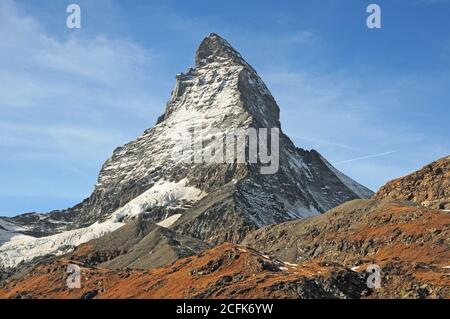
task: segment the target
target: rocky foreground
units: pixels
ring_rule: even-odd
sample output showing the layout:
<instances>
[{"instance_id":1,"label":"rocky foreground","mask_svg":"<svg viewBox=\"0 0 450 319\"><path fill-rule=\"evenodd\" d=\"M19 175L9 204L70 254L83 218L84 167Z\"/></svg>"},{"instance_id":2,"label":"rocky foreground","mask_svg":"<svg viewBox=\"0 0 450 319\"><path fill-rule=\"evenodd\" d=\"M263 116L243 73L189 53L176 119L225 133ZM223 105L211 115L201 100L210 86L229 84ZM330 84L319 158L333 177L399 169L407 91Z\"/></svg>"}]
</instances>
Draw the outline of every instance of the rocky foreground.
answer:
<instances>
[{"instance_id":1,"label":"rocky foreground","mask_svg":"<svg viewBox=\"0 0 450 319\"><path fill-rule=\"evenodd\" d=\"M390 200L356 200L344 204L320 216L285 223L264 228L250 233L241 245L225 244L205 251L196 256L180 259L169 266L148 270L112 270L82 262L83 253L79 251L61 258L43 263L22 275L5 282L0 289L0 298L448 298L450 294L450 215L443 211L428 209L406 202ZM68 289L66 285L66 271L68 263L76 263L82 267L82 289ZM369 274L365 271L369 264L378 264L381 269L381 288L369 289L365 281Z\"/></svg>"},{"instance_id":2,"label":"rocky foreground","mask_svg":"<svg viewBox=\"0 0 450 319\"><path fill-rule=\"evenodd\" d=\"M0 298L172 298L356 298L370 293L365 284L364 276L341 266L317 262L304 263L300 265L286 263L262 254L250 248L233 244L224 244L196 256L179 260L168 267L145 271L117 271L86 267L82 267L82 288L68 290L65 285L67 264L73 261L62 259L50 264L41 264L19 281L11 281L0 290Z\"/></svg>"},{"instance_id":3,"label":"rocky foreground","mask_svg":"<svg viewBox=\"0 0 450 319\"><path fill-rule=\"evenodd\" d=\"M381 269L381 287L370 296L382 298L450 298L450 214L443 211L424 208L416 204L404 201L388 200L354 200L341 205L320 216L263 228L248 235L243 244L248 245L289 262L298 263L318 260L329 263L334 262L360 272L365 270L369 264L377 264Z\"/></svg>"}]
</instances>

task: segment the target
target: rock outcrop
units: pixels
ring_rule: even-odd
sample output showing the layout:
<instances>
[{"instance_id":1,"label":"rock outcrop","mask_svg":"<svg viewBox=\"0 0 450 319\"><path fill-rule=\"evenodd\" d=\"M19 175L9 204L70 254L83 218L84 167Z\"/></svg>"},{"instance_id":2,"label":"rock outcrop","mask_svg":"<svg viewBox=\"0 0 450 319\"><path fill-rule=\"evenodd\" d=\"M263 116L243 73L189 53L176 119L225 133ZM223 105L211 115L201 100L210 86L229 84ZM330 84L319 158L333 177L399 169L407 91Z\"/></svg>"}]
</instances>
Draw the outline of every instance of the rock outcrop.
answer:
<instances>
[{"instance_id":1,"label":"rock outcrop","mask_svg":"<svg viewBox=\"0 0 450 319\"><path fill-rule=\"evenodd\" d=\"M404 177L398 178L389 182L381 188L373 197L378 199L389 198L413 201L425 207L444 210L450 210L450 155L425 166L421 169L410 174Z\"/></svg>"}]
</instances>

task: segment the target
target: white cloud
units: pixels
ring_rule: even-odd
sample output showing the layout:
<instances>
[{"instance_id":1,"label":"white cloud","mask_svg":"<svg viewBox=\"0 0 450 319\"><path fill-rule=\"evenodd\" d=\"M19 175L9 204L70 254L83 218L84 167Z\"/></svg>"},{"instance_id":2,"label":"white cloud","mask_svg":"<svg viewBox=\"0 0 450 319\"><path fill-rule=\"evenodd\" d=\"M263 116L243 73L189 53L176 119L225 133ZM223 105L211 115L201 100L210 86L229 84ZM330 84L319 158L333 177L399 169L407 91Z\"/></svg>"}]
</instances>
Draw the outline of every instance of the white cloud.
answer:
<instances>
[{"instance_id":1,"label":"white cloud","mask_svg":"<svg viewBox=\"0 0 450 319\"><path fill-rule=\"evenodd\" d=\"M20 14L14 2L6 0L0 3L0 67L1 71L0 84L7 89L0 93L0 107L11 106L27 106L41 102L43 97L54 97L58 91L64 95L71 91L97 88L98 92L121 88L130 81L134 84L150 80L149 74L143 72L151 63L152 52L144 49L137 44L123 39L114 39L101 36L86 38L83 33L75 33L69 34L63 39L57 39L44 30L37 20L30 16Z\"/></svg>"},{"instance_id":2,"label":"white cloud","mask_svg":"<svg viewBox=\"0 0 450 319\"><path fill-rule=\"evenodd\" d=\"M45 47L40 49L35 53L37 61L41 66L50 70L54 70L82 77L106 84L116 85L128 75L128 72L138 72L139 66L148 62L149 53L137 45L129 42L109 39L102 37L98 37L90 41L83 41L76 38L70 38L64 42L45 37L42 42Z\"/></svg>"},{"instance_id":3,"label":"white cloud","mask_svg":"<svg viewBox=\"0 0 450 319\"><path fill-rule=\"evenodd\" d=\"M144 86L150 82L149 70L152 64L152 53L131 41L100 36L87 37L75 32L61 38L52 37L36 19L22 12L15 1L3 0L0 4L0 88L0 108L3 120L17 126L38 125L42 126L48 124L52 127L82 120L84 127L89 126L99 132L103 129L110 134L111 128L103 125L118 112L126 112L125 118L142 118L148 116L148 120L152 119L149 115L162 107L162 101L153 99L151 90ZM14 138L15 131L4 132L9 139ZM95 134L92 138L100 136Z\"/></svg>"}]
</instances>

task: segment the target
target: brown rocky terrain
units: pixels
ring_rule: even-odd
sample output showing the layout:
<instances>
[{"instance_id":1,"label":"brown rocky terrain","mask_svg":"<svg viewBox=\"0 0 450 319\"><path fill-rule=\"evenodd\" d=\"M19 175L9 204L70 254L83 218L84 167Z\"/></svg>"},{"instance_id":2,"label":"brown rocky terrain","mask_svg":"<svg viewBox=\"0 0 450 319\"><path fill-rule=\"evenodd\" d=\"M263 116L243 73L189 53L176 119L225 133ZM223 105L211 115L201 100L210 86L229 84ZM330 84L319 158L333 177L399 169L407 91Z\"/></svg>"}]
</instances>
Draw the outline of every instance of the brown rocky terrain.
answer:
<instances>
[{"instance_id":1,"label":"brown rocky terrain","mask_svg":"<svg viewBox=\"0 0 450 319\"><path fill-rule=\"evenodd\" d=\"M0 298L173 298L359 298L372 293L366 286L364 276L339 265L316 262L303 263L299 265L287 263L264 255L250 248L233 244L224 244L194 257L182 258L170 266L147 271L129 270L118 271L99 268L81 266L82 276L82 289L66 289L66 269L71 260L61 259L54 262L38 265L19 280L10 280L0 288Z\"/></svg>"},{"instance_id":2,"label":"brown rocky terrain","mask_svg":"<svg viewBox=\"0 0 450 319\"><path fill-rule=\"evenodd\" d=\"M268 254L289 262L296 263L308 262L316 260L329 263L335 262L358 271L364 271L368 264L378 264L382 271L382 287L374 293L371 297L394 298L420 298L424 297L441 298L450 298L450 214L439 210L427 209L412 203L392 200L355 200L343 204L320 216L267 227L253 232L247 236L243 243Z\"/></svg>"},{"instance_id":3,"label":"brown rocky terrain","mask_svg":"<svg viewBox=\"0 0 450 319\"><path fill-rule=\"evenodd\" d=\"M447 212L424 208L412 203L393 200L355 200L344 204L322 215L263 228L248 234L242 245L224 244L205 251L196 256L181 259L168 266L151 270L105 269L107 263L95 265L84 259L93 248L85 244L73 254L54 260L44 262L22 275L6 281L0 289L0 298L450 298L450 216ZM70 262L82 266L82 288L69 290L65 285L67 266ZM367 289L366 280L368 275L365 271L370 263L381 267L381 289Z\"/></svg>"},{"instance_id":4,"label":"brown rocky terrain","mask_svg":"<svg viewBox=\"0 0 450 319\"><path fill-rule=\"evenodd\" d=\"M450 210L450 156L447 156L423 167L423 168L408 175L391 181L382 187L373 197L377 199L387 198L413 201L425 207L446 210Z\"/></svg>"}]
</instances>

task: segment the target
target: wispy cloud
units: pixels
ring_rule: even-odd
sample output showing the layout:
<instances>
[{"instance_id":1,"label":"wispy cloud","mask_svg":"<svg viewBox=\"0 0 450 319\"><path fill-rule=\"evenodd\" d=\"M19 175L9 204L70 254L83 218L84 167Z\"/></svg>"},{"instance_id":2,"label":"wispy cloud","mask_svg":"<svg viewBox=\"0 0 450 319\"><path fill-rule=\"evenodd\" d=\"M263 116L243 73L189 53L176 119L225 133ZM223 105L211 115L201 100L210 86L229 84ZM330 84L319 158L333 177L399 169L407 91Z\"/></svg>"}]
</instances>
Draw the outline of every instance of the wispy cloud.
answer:
<instances>
[{"instance_id":1,"label":"wispy cloud","mask_svg":"<svg viewBox=\"0 0 450 319\"><path fill-rule=\"evenodd\" d=\"M112 150L111 146L120 141L127 140L124 135L112 129L91 127L79 123L67 124L63 125L59 124L29 124L7 123L0 120L0 149L4 150L1 160L12 162L27 159L29 160L51 162L57 165L61 165L69 163L82 167L96 167L98 162L105 159L105 154L109 154Z\"/></svg>"},{"instance_id":2,"label":"wispy cloud","mask_svg":"<svg viewBox=\"0 0 450 319\"><path fill-rule=\"evenodd\" d=\"M364 151L360 149L352 146L341 143L340 143L329 141L322 140L317 138L305 137L300 136L293 134L288 135L292 138L302 141L306 141L315 143L319 145L326 145L333 146L344 149L354 151L361 152Z\"/></svg>"},{"instance_id":3,"label":"wispy cloud","mask_svg":"<svg viewBox=\"0 0 450 319\"><path fill-rule=\"evenodd\" d=\"M58 96L70 96L70 92L76 93L90 91L91 95L109 94L114 91L118 94L111 99L122 102L123 108L129 107L127 100L132 101L137 99L131 94L120 96L119 88L136 86L141 87L143 82L147 82L151 80L149 72L143 72L151 66L153 53L137 44L124 39L118 39L101 36L86 37L84 33L72 33L60 39L51 36L36 19L27 15L20 14L16 4L10 0L5 0L0 3L0 83L4 89L0 91L0 107L5 107L38 105L48 98L54 98ZM149 97L140 93L137 98L142 100Z\"/></svg>"},{"instance_id":4,"label":"wispy cloud","mask_svg":"<svg viewBox=\"0 0 450 319\"><path fill-rule=\"evenodd\" d=\"M150 49L126 39L96 34L85 34L83 30L65 33L58 37L44 27L41 21L27 13L20 3L9 0L1 0L0 5L0 158L1 170L2 182L0 186L0 196L42 195L42 188L35 185L45 185L53 197L65 197L69 194L85 194L91 187L100 165L111 153L115 147L137 136L144 128L148 127L164 105L161 94L155 94L159 82L151 77L157 54ZM52 176L47 175L45 183L36 169L45 166L47 172L63 172L73 181L62 187L51 187L55 182ZM19 171L29 171L31 166L35 166L35 171L28 174L27 179L20 180ZM86 185L80 186L79 180L84 180Z\"/></svg>"}]
</instances>

